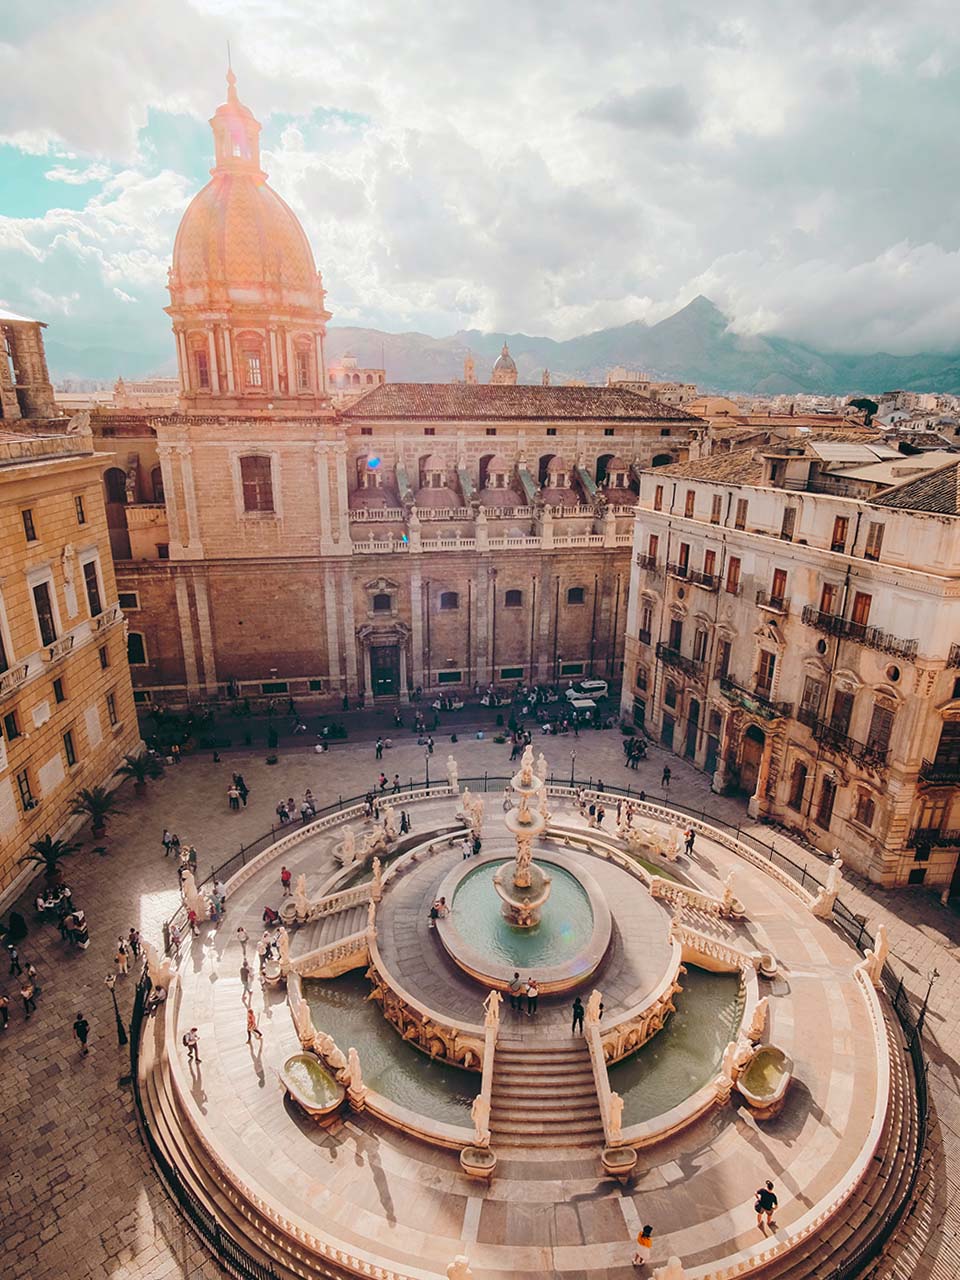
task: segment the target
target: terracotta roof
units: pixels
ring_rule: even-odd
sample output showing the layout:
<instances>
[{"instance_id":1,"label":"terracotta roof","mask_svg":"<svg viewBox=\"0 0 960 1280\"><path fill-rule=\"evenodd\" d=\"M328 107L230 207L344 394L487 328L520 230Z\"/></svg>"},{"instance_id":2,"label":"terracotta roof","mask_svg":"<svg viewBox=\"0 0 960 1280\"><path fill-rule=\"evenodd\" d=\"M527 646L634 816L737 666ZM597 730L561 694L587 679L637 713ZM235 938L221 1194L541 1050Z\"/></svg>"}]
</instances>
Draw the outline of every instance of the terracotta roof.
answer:
<instances>
[{"instance_id":1,"label":"terracotta roof","mask_svg":"<svg viewBox=\"0 0 960 1280\"><path fill-rule=\"evenodd\" d=\"M615 387L596 387L413 383L387 383L373 389L361 402L344 410L344 418L359 420L374 418L432 420L536 419L577 420L610 419L626 421L673 421L693 424L701 421L683 410Z\"/></svg>"},{"instance_id":2,"label":"terracotta roof","mask_svg":"<svg viewBox=\"0 0 960 1280\"><path fill-rule=\"evenodd\" d=\"M960 458L925 475L911 480L870 499L871 505L939 514L960 515Z\"/></svg>"},{"instance_id":3,"label":"terracotta roof","mask_svg":"<svg viewBox=\"0 0 960 1280\"><path fill-rule=\"evenodd\" d=\"M757 485L762 484L763 462L753 449L741 449L722 453L705 458L653 468L643 468L647 473L722 483Z\"/></svg>"}]
</instances>

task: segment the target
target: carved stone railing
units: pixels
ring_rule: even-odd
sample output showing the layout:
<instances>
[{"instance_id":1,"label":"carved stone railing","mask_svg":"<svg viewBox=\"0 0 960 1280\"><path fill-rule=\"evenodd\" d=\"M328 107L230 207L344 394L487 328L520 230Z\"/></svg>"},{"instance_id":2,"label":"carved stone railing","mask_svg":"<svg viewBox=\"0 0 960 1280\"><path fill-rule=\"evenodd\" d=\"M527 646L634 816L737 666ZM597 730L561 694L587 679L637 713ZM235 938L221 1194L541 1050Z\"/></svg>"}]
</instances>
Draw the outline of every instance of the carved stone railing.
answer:
<instances>
[{"instance_id":1,"label":"carved stone railing","mask_svg":"<svg viewBox=\"0 0 960 1280\"><path fill-rule=\"evenodd\" d=\"M671 924L670 934L681 946L684 961L718 972L740 972L749 968L754 968L760 963L761 955L760 951L747 952L721 939L692 928L675 920Z\"/></svg>"},{"instance_id":2,"label":"carved stone railing","mask_svg":"<svg viewBox=\"0 0 960 1280\"><path fill-rule=\"evenodd\" d=\"M308 923L317 919L342 912L351 908L367 904L373 895L373 882L367 882L332 894L327 895L308 904L308 910L303 923Z\"/></svg>"},{"instance_id":3,"label":"carved stone railing","mask_svg":"<svg viewBox=\"0 0 960 1280\"><path fill-rule=\"evenodd\" d=\"M417 513L422 522L446 520L463 521L472 520L473 514L471 508L422 508L418 506Z\"/></svg>"},{"instance_id":4,"label":"carved stone railing","mask_svg":"<svg viewBox=\"0 0 960 1280\"><path fill-rule=\"evenodd\" d=\"M7 695L16 689L26 681L29 671L29 662L24 662L4 672L0 677L0 697Z\"/></svg>"},{"instance_id":5,"label":"carved stone railing","mask_svg":"<svg viewBox=\"0 0 960 1280\"><path fill-rule=\"evenodd\" d=\"M508 536L492 537L488 539L488 548L493 549L531 549L540 547L541 539L539 535L518 535Z\"/></svg>"},{"instance_id":6,"label":"carved stone railing","mask_svg":"<svg viewBox=\"0 0 960 1280\"><path fill-rule=\"evenodd\" d=\"M47 651L46 660L51 663L57 662L67 655L73 649L75 641L75 637L73 633L63 636L47 647Z\"/></svg>"},{"instance_id":7,"label":"carved stone railing","mask_svg":"<svg viewBox=\"0 0 960 1280\"><path fill-rule=\"evenodd\" d=\"M368 933L367 928L315 949L300 956L290 962L290 969L304 978L330 978L338 976L350 970L362 967L368 963Z\"/></svg>"},{"instance_id":8,"label":"carved stone railing","mask_svg":"<svg viewBox=\"0 0 960 1280\"><path fill-rule=\"evenodd\" d=\"M101 632L120 620L122 616L118 603L109 606L93 619L93 630L96 632Z\"/></svg>"},{"instance_id":9,"label":"carved stone railing","mask_svg":"<svg viewBox=\"0 0 960 1280\"><path fill-rule=\"evenodd\" d=\"M603 534L596 534L563 535L554 536L554 547L595 546L603 546Z\"/></svg>"},{"instance_id":10,"label":"carved stone railing","mask_svg":"<svg viewBox=\"0 0 960 1280\"><path fill-rule=\"evenodd\" d=\"M381 539L371 539L360 539L355 541L353 545L354 552L362 554L374 554L409 551L409 544L401 539L397 538Z\"/></svg>"},{"instance_id":11,"label":"carved stone railing","mask_svg":"<svg viewBox=\"0 0 960 1280\"><path fill-rule=\"evenodd\" d=\"M496 1049L499 1027L499 1022L492 1024L485 1023L485 1034L480 1096L484 1105L485 1114L489 1117L492 1104L492 1096ZM489 1146L489 1137L484 1141L477 1140L474 1145Z\"/></svg>"},{"instance_id":12,"label":"carved stone railing","mask_svg":"<svg viewBox=\"0 0 960 1280\"><path fill-rule=\"evenodd\" d=\"M723 900L675 881L668 880L659 876L652 876L650 882L650 892L652 897L668 902L719 916L725 913L725 905Z\"/></svg>"},{"instance_id":13,"label":"carved stone railing","mask_svg":"<svg viewBox=\"0 0 960 1280\"><path fill-rule=\"evenodd\" d=\"M604 1135L605 1146L615 1145L619 1140L620 1134L613 1134L611 1124L611 1089L600 1031L598 1022L586 1024L584 1030L589 1053Z\"/></svg>"},{"instance_id":14,"label":"carved stone railing","mask_svg":"<svg viewBox=\"0 0 960 1280\"><path fill-rule=\"evenodd\" d=\"M349 523L372 522L401 522L406 517L402 508L380 507L368 507L366 508L354 508L349 511Z\"/></svg>"}]
</instances>

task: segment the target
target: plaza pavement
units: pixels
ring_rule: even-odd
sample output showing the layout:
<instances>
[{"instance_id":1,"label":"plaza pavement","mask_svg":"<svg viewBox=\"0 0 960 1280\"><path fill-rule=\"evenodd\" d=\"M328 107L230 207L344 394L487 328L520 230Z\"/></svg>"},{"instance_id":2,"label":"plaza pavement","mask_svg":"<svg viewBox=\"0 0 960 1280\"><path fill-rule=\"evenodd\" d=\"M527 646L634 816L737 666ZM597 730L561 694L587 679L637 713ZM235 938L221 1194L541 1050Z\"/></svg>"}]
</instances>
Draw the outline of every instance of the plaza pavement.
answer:
<instances>
[{"instance_id":1,"label":"plaza pavement","mask_svg":"<svg viewBox=\"0 0 960 1280\"><path fill-rule=\"evenodd\" d=\"M37 965L43 989L37 1013L24 1022L16 980L0 970L0 986L11 998L11 1025L0 1037L0 1151L3 1157L0 1178L0 1275L45 1280L118 1278L202 1280L221 1274L178 1215L152 1172L137 1135L124 1055L117 1048L113 1011L102 978L111 969L117 935L135 925L154 942L178 900L175 867L164 857L159 837L165 823L199 848L201 874L268 829L280 796L301 798L308 785L320 803L360 793L374 782L381 766L374 758L375 727L319 756L309 744L282 747L279 765L267 767L262 749L225 752L219 765L206 753L172 768L139 799L125 785L123 811L111 820L103 856L93 853L91 838L65 871L90 924L91 946L82 954L62 943L54 925L33 925L19 952ZM886 891L849 876L843 899L873 926L887 923L892 952L910 990L921 1000L933 967L941 974L933 987L925 1033L931 1084L930 1142L919 1205L879 1274L903 1280L952 1280L960 1271L960 1023L954 1011L960 984L960 917L928 891ZM655 747L636 772L624 770L619 732L588 732L577 738L536 737L559 779L569 774L571 750L577 750L577 774L646 790L649 798L660 798L659 780L666 761L673 773L669 798L738 824L823 871L823 861L761 825L749 823L741 800L711 796L708 777ZM463 735L454 749L462 777L511 773L508 747ZM423 780L423 748L405 731L381 762L387 776ZM230 813L225 795L232 768L242 771L251 790L247 809ZM82 1059L71 1032L78 1008L91 1023L91 1053ZM432 778L442 778L450 738L440 731L430 763ZM129 1017L133 979L118 981L121 1010ZM32 922L32 892L23 894L19 909Z\"/></svg>"}]
</instances>

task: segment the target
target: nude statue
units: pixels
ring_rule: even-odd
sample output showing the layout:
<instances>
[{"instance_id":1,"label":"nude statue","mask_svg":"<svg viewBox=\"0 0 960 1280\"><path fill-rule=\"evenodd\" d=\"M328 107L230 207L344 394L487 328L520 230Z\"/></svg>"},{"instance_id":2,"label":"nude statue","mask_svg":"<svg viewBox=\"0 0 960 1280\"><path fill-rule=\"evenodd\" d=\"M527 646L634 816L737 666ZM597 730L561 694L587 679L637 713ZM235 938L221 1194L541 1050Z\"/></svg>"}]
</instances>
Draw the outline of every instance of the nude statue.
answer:
<instances>
[{"instance_id":1,"label":"nude statue","mask_svg":"<svg viewBox=\"0 0 960 1280\"><path fill-rule=\"evenodd\" d=\"M471 1118L474 1124L474 1144L480 1148L489 1146L491 1136L489 1128L491 1105L481 1094L477 1094L474 1099L471 1108Z\"/></svg>"},{"instance_id":2,"label":"nude statue","mask_svg":"<svg viewBox=\"0 0 960 1280\"><path fill-rule=\"evenodd\" d=\"M495 989L491 989L488 995L483 1002L483 1006L486 1011L485 1022L485 1026L490 1027L498 1027L500 1019L500 1008L503 998L500 992Z\"/></svg>"},{"instance_id":3,"label":"nude statue","mask_svg":"<svg viewBox=\"0 0 960 1280\"><path fill-rule=\"evenodd\" d=\"M622 1135L622 1120L624 1104L623 1098L617 1092L611 1092L608 1105L608 1136L611 1141L619 1140Z\"/></svg>"}]
</instances>

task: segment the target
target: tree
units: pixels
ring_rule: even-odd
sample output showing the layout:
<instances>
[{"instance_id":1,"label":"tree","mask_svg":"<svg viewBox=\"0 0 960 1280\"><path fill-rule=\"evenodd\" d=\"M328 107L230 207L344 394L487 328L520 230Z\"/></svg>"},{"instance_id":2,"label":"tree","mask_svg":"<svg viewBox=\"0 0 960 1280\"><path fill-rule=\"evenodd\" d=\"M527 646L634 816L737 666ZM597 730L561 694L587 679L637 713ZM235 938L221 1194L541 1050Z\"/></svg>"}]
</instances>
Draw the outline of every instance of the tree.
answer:
<instances>
[{"instance_id":1,"label":"tree","mask_svg":"<svg viewBox=\"0 0 960 1280\"><path fill-rule=\"evenodd\" d=\"M879 408L878 403L865 397L851 399L848 403L848 407L853 407L864 411L865 417L864 419L865 425L870 425Z\"/></svg>"},{"instance_id":2,"label":"tree","mask_svg":"<svg viewBox=\"0 0 960 1280\"><path fill-rule=\"evenodd\" d=\"M137 755L126 755L123 762L115 772L115 775L134 779L134 790L137 795L144 795L146 788L147 780L158 778L163 775L164 768L161 762L145 751Z\"/></svg>"},{"instance_id":3,"label":"tree","mask_svg":"<svg viewBox=\"0 0 960 1280\"><path fill-rule=\"evenodd\" d=\"M94 837L99 837L104 834L107 818L116 812L119 806L116 796L101 786L90 788L83 788L77 794L71 809L71 814L90 818Z\"/></svg>"},{"instance_id":4,"label":"tree","mask_svg":"<svg viewBox=\"0 0 960 1280\"><path fill-rule=\"evenodd\" d=\"M30 843L29 847L32 852L21 856L18 861L22 864L31 863L43 867L47 881L52 884L58 879L60 871L60 863L67 857L77 852L83 846L78 842L71 843L60 839L53 839L49 834L45 835Z\"/></svg>"}]
</instances>

